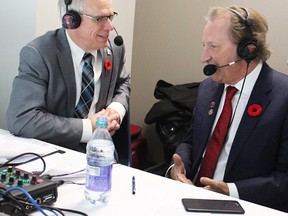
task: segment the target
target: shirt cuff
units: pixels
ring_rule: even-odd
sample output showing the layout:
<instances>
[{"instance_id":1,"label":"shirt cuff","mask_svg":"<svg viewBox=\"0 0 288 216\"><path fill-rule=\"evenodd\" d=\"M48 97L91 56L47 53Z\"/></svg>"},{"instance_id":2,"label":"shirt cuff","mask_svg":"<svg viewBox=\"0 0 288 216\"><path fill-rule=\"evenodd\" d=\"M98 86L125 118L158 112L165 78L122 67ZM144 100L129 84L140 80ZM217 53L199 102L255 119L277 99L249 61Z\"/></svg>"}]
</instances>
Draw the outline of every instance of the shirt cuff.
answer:
<instances>
[{"instance_id":1,"label":"shirt cuff","mask_svg":"<svg viewBox=\"0 0 288 216\"><path fill-rule=\"evenodd\" d=\"M82 119L83 126L83 130L82 135L80 142L87 143L89 140L92 134L92 128L91 121L88 119Z\"/></svg>"},{"instance_id":2,"label":"shirt cuff","mask_svg":"<svg viewBox=\"0 0 288 216\"><path fill-rule=\"evenodd\" d=\"M117 102L113 102L106 108L111 108L118 112L120 116L120 123L121 123L126 113L126 109L125 108L121 103Z\"/></svg>"},{"instance_id":3,"label":"shirt cuff","mask_svg":"<svg viewBox=\"0 0 288 216\"><path fill-rule=\"evenodd\" d=\"M239 198L239 195L238 190L235 184L233 183L227 183L227 185L229 189L229 196L236 198L240 199Z\"/></svg>"}]
</instances>

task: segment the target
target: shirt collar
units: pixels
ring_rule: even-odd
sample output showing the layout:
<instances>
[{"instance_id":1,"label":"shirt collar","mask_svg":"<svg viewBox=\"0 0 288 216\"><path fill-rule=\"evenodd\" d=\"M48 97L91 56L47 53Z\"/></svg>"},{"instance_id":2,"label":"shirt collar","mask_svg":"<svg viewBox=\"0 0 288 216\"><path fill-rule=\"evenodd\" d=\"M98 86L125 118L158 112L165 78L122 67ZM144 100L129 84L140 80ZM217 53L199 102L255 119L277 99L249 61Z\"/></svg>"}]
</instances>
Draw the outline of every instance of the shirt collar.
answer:
<instances>
[{"instance_id":1,"label":"shirt collar","mask_svg":"<svg viewBox=\"0 0 288 216\"><path fill-rule=\"evenodd\" d=\"M73 59L77 64L81 64L82 59L85 53L77 44L76 45L65 30L67 38L69 46L70 46L72 57L73 55ZM94 59L97 59L97 51L93 51L95 52L90 52L94 57Z\"/></svg>"},{"instance_id":2,"label":"shirt collar","mask_svg":"<svg viewBox=\"0 0 288 216\"><path fill-rule=\"evenodd\" d=\"M257 66L253 69L253 71L246 76L246 81L245 78L245 77L239 81L239 82L234 85L238 90L239 91L241 90L244 80L245 80L245 82L242 93L248 95L250 95L259 75L262 68L263 64L262 62L259 62ZM228 85L226 83L225 85L225 90Z\"/></svg>"}]
</instances>

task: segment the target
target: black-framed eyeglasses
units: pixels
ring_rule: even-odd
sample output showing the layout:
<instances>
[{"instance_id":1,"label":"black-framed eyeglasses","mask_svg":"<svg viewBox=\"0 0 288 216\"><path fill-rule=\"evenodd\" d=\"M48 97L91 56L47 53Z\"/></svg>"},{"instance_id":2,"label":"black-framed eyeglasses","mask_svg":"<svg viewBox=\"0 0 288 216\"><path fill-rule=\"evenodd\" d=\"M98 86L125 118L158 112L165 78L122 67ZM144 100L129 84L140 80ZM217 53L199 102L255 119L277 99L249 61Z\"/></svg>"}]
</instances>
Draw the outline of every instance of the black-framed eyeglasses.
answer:
<instances>
[{"instance_id":1,"label":"black-framed eyeglasses","mask_svg":"<svg viewBox=\"0 0 288 216\"><path fill-rule=\"evenodd\" d=\"M93 21L94 21L100 24L105 24L108 20L108 18L111 22L114 18L114 17L118 15L118 13L117 12L113 12L113 14L108 16L92 16L85 14L79 13L79 14L92 20Z\"/></svg>"}]
</instances>

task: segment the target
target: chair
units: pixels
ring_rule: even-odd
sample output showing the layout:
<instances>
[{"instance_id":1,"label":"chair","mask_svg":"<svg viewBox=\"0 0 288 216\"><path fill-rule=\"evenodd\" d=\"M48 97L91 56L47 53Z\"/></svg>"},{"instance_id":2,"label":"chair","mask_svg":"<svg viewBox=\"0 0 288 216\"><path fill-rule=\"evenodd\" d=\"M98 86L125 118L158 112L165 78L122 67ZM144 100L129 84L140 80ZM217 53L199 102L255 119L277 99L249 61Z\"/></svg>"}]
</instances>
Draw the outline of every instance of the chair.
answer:
<instances>
[{"instance_id":1,"label":"chair","mask_svg":"<svg viewBox=\"0 0 288 216\"><path fill-rule=\"evenodd\" d=\"M156 85L154 92L154 97L159 100L153 105L147 114L144 120L146 124L151 124L155 123L156 132L159 136L160 140L163 145L164 149L164 162L145 169L146 171L162 175L166 174L165 173L167 168L170 166L172 157L176 149L181 142L186 133L190 126L193 110L196 103L196 100L200 83L201 82L196 82L180 84L174 85L163 80L159 80Z\"/></svg>"},{"instance_id":2,"label":"chair","mask_svg":"<svg viewBox=\"0 0 288 216\"><path fill-rule=\"evenodd\" d=\"M120 129L116 131L112 138L113 138L114 143L116 150L118 154L118 161L119 163L124 165L131 166L131 144L130 125L130 112L128 111L124 117L122 121Z\"/></svg>"}]
</instances>

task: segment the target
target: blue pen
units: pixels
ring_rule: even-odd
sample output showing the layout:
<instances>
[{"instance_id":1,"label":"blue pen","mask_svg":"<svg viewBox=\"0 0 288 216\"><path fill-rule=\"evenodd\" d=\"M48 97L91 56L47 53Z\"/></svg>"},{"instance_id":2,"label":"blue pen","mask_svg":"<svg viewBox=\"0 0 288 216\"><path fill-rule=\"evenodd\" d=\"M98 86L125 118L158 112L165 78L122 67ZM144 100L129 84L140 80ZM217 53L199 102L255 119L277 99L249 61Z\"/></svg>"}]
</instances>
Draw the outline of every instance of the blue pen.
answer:
<instances>
[{"instance_id":1,"label":"blue pen","mask_svg":"<svg viewBox=\"0 0 288 216\"><path fill-rule=\"evenodd\" d=\"M133 195L136 194L136 189L135 180L135 176L132 176L132 193Z\"/></svg>"}]
</instances>

